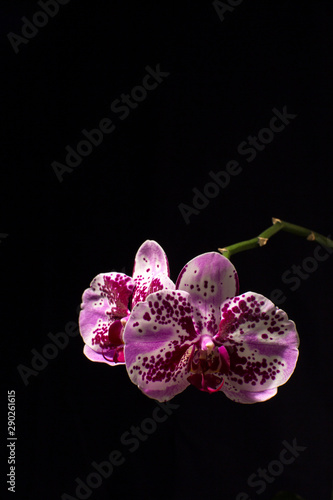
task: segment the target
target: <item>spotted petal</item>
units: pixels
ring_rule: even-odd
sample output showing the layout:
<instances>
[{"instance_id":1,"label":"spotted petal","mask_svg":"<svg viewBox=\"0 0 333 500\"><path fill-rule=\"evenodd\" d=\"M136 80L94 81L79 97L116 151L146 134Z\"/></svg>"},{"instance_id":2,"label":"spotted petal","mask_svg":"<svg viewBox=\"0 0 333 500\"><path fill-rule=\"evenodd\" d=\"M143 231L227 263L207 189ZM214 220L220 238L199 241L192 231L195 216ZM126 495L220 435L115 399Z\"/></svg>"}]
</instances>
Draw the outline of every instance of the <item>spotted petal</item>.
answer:
<instances>
[{"instance_id":1,"label":"spotted petal","mask_svg":"<svg viewBox=\"0 0 333 500\"><path fill-rule=\"evenodd\" d=\"M179 275L176 284L176 288L188 292L191 296L191 301L194 307L194 318L202 334L215 335L218 330L220 319L220 308L223 301L230 297L234 297L238 292L238 277L235 268L229 260L216 252L210 252L198 256L186 264Z\"/></svg>"},{"instance_id":2,"label":"spotted petal","mask_svg":"<svg viewBox=\"0 0 333 500\"><path fill-rule=\"evenodd\" d=\"M277 392L277 388L269 389L262 391L254 392L256 391L247 391L238 388L234 390L233 383L226 379L225 378L224 383L221 390L219 391L224 392L227 397L233 401L243 404L251 404L259 402L263 402L268 400L275 396Z\"/></svg>"},{"instance_id":3,"label":"spotted petal","mask_svg":"<svg viewBox=\"0 0 333 500\"><path fill-rule=\"evenodd\" d=\"M161 246L156 242L152 240L148 240L141 245L136 255L133 272L133 278L136 284L136 286L132 300L132 307L139 302L144 301L149 294L162 289L174 289L175 287L174 283L170 280L169 275L170 275L168 261L165 253Z\"/></svg>"},{"instance_id":4,"label":"spotted petal","mask_svg":"<svg viewBox=\"0 0 333 500\"><path fill-rule=\"evenodd\" d=\"M92 281L89 289L85 290L82 299L81 310L79 320L80 332L85 343L88 347L84 349L85 356L94 361L99 361L111 364L115 363L114 355L121 350L116 348L122 344L121 328L117 328L118 334L116 339L114 334L112 339L110 336L110 326L119 324L121 318L126 318L129 314L128 304L135 285L134 281L130 277L120 273L113 272L98 275ZM121 356L117 362L124 363ZM90 351L94 351L95 355Z\"/></svg>"},{"instance_id":5,"label":"spotted petal","mask_svg":"<svg viewBox=\"0 0 333 500\"><path fill-rule=\"evenodd\" d=\"M194 328L191 317L192 309L189 294L182 291L172 291L162 290L149 296L146 302L140 302L133 309L124 331L126 367L130 378L148 397L156 399L161 402L169 400L177 394L183 391L189 384L187 380L187 367L192 344L198 340L199 336Z\"/></svg>"},{"instance_id":6,"label":"spotted petal","mask_svg":"<svg viewBox=\"0 0 333 500\"><path fill-rule=\"evenodd\" d=\"M225 378L225 383L221 390L231 399L246 403L267 400L276 393L276 388L286 382L293 372L297 361L299 340L295 325L288 317L286 313L275 306L270 300L259 294L247 292L239 296L229 299L222 304L220 328L218 334L213 338L217 345L222 345L227 348L230 358L230 369Z\"/></svg>"}]
</instances>

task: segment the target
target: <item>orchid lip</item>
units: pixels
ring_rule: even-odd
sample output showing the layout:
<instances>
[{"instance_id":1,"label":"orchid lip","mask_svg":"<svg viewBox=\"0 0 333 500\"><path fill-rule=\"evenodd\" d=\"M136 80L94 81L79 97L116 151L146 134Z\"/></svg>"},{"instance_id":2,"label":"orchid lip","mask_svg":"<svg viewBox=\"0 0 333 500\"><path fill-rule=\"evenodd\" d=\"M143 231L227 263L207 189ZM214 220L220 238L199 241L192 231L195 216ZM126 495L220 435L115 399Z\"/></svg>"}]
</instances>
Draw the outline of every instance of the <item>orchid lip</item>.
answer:
<instances>
[{"instance_id":1,"label":"orchid lip","mask_svg":"<svg viewBox=\"0 0 333 500\"><path fill-rule=\"evenodd\" d=\"M111 357L107 357L107 353L106 355L103 350L102 354L103 358L107 361L109 362L120 363L124 363L125 360L124 355L124 350L123 346L119 346L118 348L117 346L111 355Z\"/></svg>"},{"instance_id":2,"label":"orchid lip","mask_svg":"<svg viewBox=\"0 0 333 500\"><path fill-rule=\"evenodd\" d=\"M204 392L213 393L219 391L222 387L224 383L224 377L221 382L218 376L212 374L208 374L201 372L203 373L195 373L190 375L187 379L191 385L193 385L200 390ZM210 385L215 382L216 386Z\"/></svg>"},{"instance_id":3,"label":"orchid lip","mask_svg":"<svg viewBox=\"0 0 333 500\"><path fill-rule=\"evenodd\" d=\"M123 344L123 331L124 327L123 324L120 320L116 320L111 323L108 333L109 345L112 346L118 346Z\"/></svg>"},{"instance_id":4,"label":"orchid lip","mask_svg":"<svg viewBox=\"0 0 333 500\"><path fill-rule=\"evenodd\" d=\"M214 393L220 390L224 384L224 379L222 379L222 381L220 385L216 388L212 388L207 386L206 391L206 392L213 393Z\"/></svg>"}]
</instances>

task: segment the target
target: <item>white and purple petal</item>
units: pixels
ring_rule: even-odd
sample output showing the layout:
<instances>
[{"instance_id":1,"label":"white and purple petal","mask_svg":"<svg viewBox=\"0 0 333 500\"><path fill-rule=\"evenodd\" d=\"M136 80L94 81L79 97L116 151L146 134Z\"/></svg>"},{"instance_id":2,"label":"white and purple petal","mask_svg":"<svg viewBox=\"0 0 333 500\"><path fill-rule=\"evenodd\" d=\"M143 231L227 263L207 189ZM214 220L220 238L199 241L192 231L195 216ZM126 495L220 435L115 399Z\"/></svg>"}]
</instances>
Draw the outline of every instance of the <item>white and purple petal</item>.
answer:
<instances>
[{"instance_id":1,"label":"white and purple petal","mask_svg":"<svg viewBox=\"0 0 333 500\"><path fill-rule=\"evenodd\" d=\"M190 384L187 379L188 373L188 362L193 344L199 341L200 335L196 332L191 318L192 308L189 294L182 291L162 290L150 295L146 302L140 302L134 308L126 325L124 333L126 367L131 381L135 384L149 397L162 402L169 400L182 391Z\"/></svg>"},{"instance_id":2,"label":"white and purple petal","mask_svg":"<svg viewBox=\"0 0 333 500\"><path fill-rule=\"evenodd\" d=\"M222 392L230 399L235 402L243 404L252 404L266 401L270 399L275 396L277 392L277 388L269 389L262 391L254 392L256 391L249 391L243 390L238 387L235 388L232 383L229 382L226 378L222 387L220 390Z\"/></svg>"},{"instance_id":3,"label":"white and purple petal","mask_svg":"<svg viewBox=\"0 0 333 500\"><path fill-rule=\"evenodd\" d=\"M186 264L179 275L176 284L176 289L182 290L188 292L191 296L191 301L194 308L194 318L202 334L208 334L212 336L216 334L219 328L221 304L227 299L235 296L238 292L238 278L236 270L229 260L216 252L210 252L198 256Z\"/></svg>"},{"instance_id":4,"label":"white and purple petal","mask_svg":"<svg viewBox=\"0 0 333 500\"><path fill-rule=\"evenodd\" d=\"M121 273L112 272L98 275L92 281L89 289L85 290L82 299L81 310L79 318L80 333L86 345L101 356L107 363L112 361L115 349L122 344L122 327L118 328L121 319L126 318L129 314L128 304L135 285L133 279L126 275ZM90 353L88 348L84 354Z\"/></svg>"},{"instance_id":5,"label":"white and purple petal","mask_svg":"<svg viewBox=\"0 0 333 500\"><path fill-rule=\"evenodd\" d=\"M139 302L144 301L149 294L162 289L168 289L172 290L176 287L169 277L169 267L167 258L165 253L161 246L156 242L152 240L148 240L141 245L136 255L133 271L133 278L136 284L135 290L132 299L132 308Z\"/></svg>"},{"instance_id":6,"label":"white and purple petal","mask_svg":"<svg viewBox=\"0 0 333 500\"><path fill-rule=\"evenodd\" d=\"M285 383L294 371L298 356L298 350L299 340L295 325L283 310L277 308L270 300L259 294L251 292L247 292L239 296L225 301L221 309L221 320L218 334L214 336L214 340L217 345L223 345L228 351L230 359L230 369L225 378L225 383L221 390L232 399L234 394L243 394L245 400L248 396L251 400L252 395L244 396L246 392L257 392L260 401L272 397L270 391Z\"/></svg>"}]
</instances>

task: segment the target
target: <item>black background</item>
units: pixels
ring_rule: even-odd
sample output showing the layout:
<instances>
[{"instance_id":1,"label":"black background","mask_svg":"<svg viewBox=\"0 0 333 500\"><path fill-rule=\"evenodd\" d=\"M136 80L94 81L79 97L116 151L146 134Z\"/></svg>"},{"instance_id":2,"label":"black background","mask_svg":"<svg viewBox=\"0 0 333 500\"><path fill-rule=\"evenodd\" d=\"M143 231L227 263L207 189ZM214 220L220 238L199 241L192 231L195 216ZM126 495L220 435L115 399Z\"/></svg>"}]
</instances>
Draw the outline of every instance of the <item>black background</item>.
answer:
<instances>
[{"instance_id":1,"label":"black background","mask_svg":"<svg viewBox=\"0 0 333 500\"><path fill-rule=\"evenodd\" d=\"M1 222L0 256L2 281L3 355L6 374L2 400L6 401L7 390L16 390L16 499L60 499L65 492L75 498L76 477L84 481L93 470L92 463L106 460L112 450L120 450L125 460L91 495L91 499L132 498L138 500L208 498L234 500L243 491L252 499L270 500L281 489L301 494L306 500L329 500L331 488L331 443L332 257L320 263L295 290L281 280L283 273L312 255L317 245L282 232L273 238L266 247L237 255L232 260L239 273L241 291L253 290L268 296L278 287L284 294L283 308L296 323L301 338L300 357L294 375L271 401L254 405L237 405L221 394L208 395L191 387L171 401L178 406L134 452L120 441L123 434L152 416L157 403L143 396L128 378L125 368L90 362L82 353L83 343L80 335L70 339L68 345L43 369L30 376L26 386L16 367L21 364L31 368L32 348L41 352L50 341L48 333L63 332L69 321L76 322L81 295L96 273L118 270L131 275L135 253L145 239L156 239L167 252L173 281L186 262L201 253L255 236L271 224L272 216L311 228L327 236L332 234L332 120L330 40L332 19L328 1L306 2L244 0L221 20L212 2L135 2L131 1L87 2L72 0L25 44L20 43L16 55L7 33L21 34L24 15L29 21L40 8L36 2L1 2L2 77ZM117 127L60 182L51 165L54 160L64 164L67 144L74 148L83 138L81 129L93 130L107 116ZM229 160L237 160L243 171L185 223L178 204L193 206L193 187L203 193L211 171L220 172ZM147 67L155 68L159 63L161 71L171 73L123 120L109 108L113 101L142 83ZM278 458L284 441L295 441L306 448L261 494L247 483L249 476ZM251 162L237 151L239 144L269 125L274 108L282 111L297 115Z\"/></svg>"}]
</instances>

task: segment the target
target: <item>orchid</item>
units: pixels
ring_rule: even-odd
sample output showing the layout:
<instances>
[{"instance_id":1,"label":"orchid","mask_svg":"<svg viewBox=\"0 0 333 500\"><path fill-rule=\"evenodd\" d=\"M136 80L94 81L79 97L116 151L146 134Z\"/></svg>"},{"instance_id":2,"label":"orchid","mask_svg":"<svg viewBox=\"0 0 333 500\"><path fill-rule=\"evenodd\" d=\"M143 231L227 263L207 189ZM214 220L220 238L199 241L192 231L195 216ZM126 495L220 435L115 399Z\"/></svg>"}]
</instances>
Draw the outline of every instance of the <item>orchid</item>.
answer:
<instances>
[{"instance_id":1,"label":"orchid","mask_svg":"<svg viewBox=\"0 0 333 500\"><path fill-rule=\"evenodd\" d=\"M125 364L130 379L146 395L161 402L168 401L191 385L207 393L223 392L230 400L247 404L265 401L276 395L278 387L286 383L294 371L298 357L299 338L294 322L290 320L285 312L274 305L269 299L258 293L246 292L239 295L239 283L237 273L229 258L238 252L264 246L273 235L283 230L319 243L328 248L333 248L333 241L314 231L273 218L273 225L254 238L219 249L220 253L210 252L195 257L181 270L175 285L170 278L168 261L162 248L154 241L147 240L137 251L132 277L122 273L111 272L97 275L84 293L79 322L81 334L85 343L84 353L91 361L104 362L110 365Z\"/></svg>"},{"instance_id":2,"label":"orchid","mask_svg":"<svg viewBox=\"0 0 333 500\"><path fill-rule=\"evenodd\" d=\"M242 403L252 403L268 400L276 394L277 387L285 383L293 372L297 361L299 340L295 325L282 310L278 309L270 300L257 293L247 292L238 296L238 278L235 268L227 258L215 252L200 255L189 262L182 270L177 280L175 290L161 290L148 296L145 302L137 303L131 313L124 331L126 367L130 378L147 396L162 402L170 400L191 384L199 389L210 393L222 390L230 400Z\"/></svg>"},{"instance_id":3,"label":"orchid","mask_svg":"<svg viewBox=\"0 0 333 500\"><path fill-rule=\"evenodd\" d=\"M154 292L164 289L174 290L175 285L170 278L169 267L166 255L161 246L154 241L147 240L138 250L135 259L132 278L123 273L113 272L98 274L92 281L89 288L83 293L79 322L80 332L85 343L84 353L91 361L102 362L112 365L125 363L123 338L124 328L129 317L131 308L146 300L147 296Z\"/></svg>"}]
</instances>

